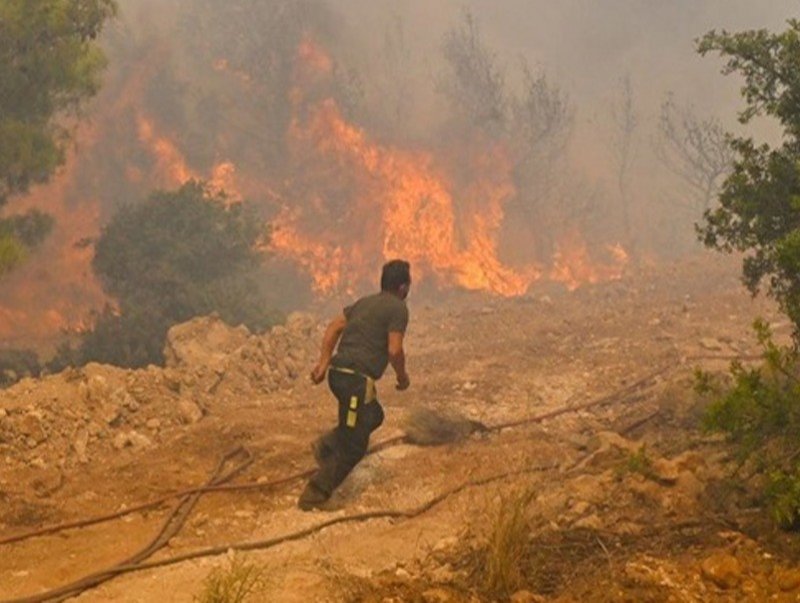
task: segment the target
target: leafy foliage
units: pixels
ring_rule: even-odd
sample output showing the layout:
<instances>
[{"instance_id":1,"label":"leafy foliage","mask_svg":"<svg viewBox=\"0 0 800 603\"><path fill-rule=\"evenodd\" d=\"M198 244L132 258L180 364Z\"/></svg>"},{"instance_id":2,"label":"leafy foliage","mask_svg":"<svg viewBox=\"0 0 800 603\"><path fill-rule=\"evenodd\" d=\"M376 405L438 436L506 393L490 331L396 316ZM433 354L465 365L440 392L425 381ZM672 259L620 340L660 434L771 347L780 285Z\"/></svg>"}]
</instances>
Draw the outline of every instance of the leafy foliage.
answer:
<instances>
[{"instance_id":1,"label":"leafy foliage","mask_svg":"<svg viewBox=\"0 0 800 603\"><path fill-rule=\"evenodd\" d=\"M94 330L86 334L78 352L61 351L61 363L107 362L123 366L138 366L163 362L162 349L166 332L170 326L197 316L216 312L230 324L243 324L260 331L274 322L275 315L266 308L266 294L258 273L261 256L254 248L266 230L264 224L241 204L226 205L227 199L208 190L201 183L191 182L174 192L157 192L139 206L123 206L103 230L97 243L93 267L107 293L118 300L118 308L107 308L98 316Z\"/></svg>"},{"instance_id":2,"label":"leafy foliage","mask_svg":"<svg viewBox=\"0 0 800 603\"><path fill-rule=\"evenodd\" d=\"M763 351L764 363L756 367L746 367L737 361L733 363L729 372L733 383L728 387L716 381L707 373L698 372L696 387L700 393L711 397L713 401L705 415L705 426L708 430L726 433L735 447L740 467L751 462L757 471L767 476L766 499L776 522L785 527L800 525L800 446L797 439L800 428L800 351L797 346L779 346L774 342L768 325L759 320L753 325Z\"/></svg>"},{"instance_id":3,"label":"leafy foliage","mask_svg":"<svg viewBox=\"0 0 800 603\"><path fill-rule=\"evenodd\" d=\"M800 21L790 20L786 31L777 35L762 29L732 34L725 31L708 33L699 41L698 50L702 55L714 51L728 59L723 73L739 73L744 79L742 93L747 105L738 117L745 124L758 114L776 118L784 130L783 145L774 149L765 144L758 145L750 138L735 138L732 142L736 155L732 172L724 182L718 207L705 213L705 223L699 227L699 234L705 245L726 252L738 251L747 253L743 267L744 282L752 293L757 293L762 282L766 280L768 294L775 298L794 324L796 338L800 332L800 168L800 80L797 76L800 65Z\"/></svg>"},{"instance_id":4,"label":"leafy foliage","mask_svg":"<svg viewBox=\"0 0 800 603\"><path fill-rule=\"evenodd\" d=\"M0 206L9 194L26 190L30 183L45 181L64 160L65 146L69 137L62 121L55 121L55 117L78 109L84 100L96 93L99 86L99 74L105 62L102 52L94 42L106 20L116 12L115 0L4 0L0 5Z\"/></svg>"},{"instance_id":5,"label":"leafy foliage","mask_svg":"<svg viewBox=\"0 0 800 603\"><path fill-rule=\"evenodd\" d=\"M0 276L10 271L25 260L31 250L41 244L52 229L54 222L52 217L36 210L23 214L0 220Z\"/></svg>"},{"instance_id":6,"label":"leafy foliage","mask_svg":"<svg viewBox=\"0 0 800 603\"><path fill-rule=\"evenodd\" d=\"M775 520L784 527L800 527L800 448L797 443L800 432L800 251L800 79L797 75L800 64L800 20L788 20L788 30L778 34L762 30L735 33L711 31L699 41L698 50L701 54L716 52L727 59L723 73L738 73L745 79L741 92L747 104L738 117L743 124L760 115L775 118L783 129L783 144L777 148L745 138L735 138L731 143L736 155L732 172L724 182L717 209L705 212L705 223L697 230L706 246L727 252L747 252L743 267L744 282L754 295L765 280L768 294L775 298L794 324L793 345L783 347L775 344L767 326L759 321L754 325L764 351L764 365L750 369L734 362L730 372L734 385L727 390L714 386L707 375L700 375L699 388L717 395L706 418L708 428L726 432L736 446L741 463L752 460L767 479L765 493Z\"/></svg>"},{"instance_id":7,"label":"leafy foliage","mask_svg":"<svg viewBox=\"0 0 800 603\"><path fill-rule=\"evenodd\" d=\"M0 232L0 276L10 271L21 263L27 255L24 246L14 236L9 233L4 233Z\"/></svg>"},{"instance_id":8,"label":"leafy foliage","mask_svg":"<svg viewBox=\"0 0 800 603\"><path fill-rule=\"evenodd\" d=\"M621 478L628 473L638 474L647 479L658 481L657 475L655 473L653 467L653 462L646 449L646 445L644 444L634 452L629 453L624 461L617 468L615 472L617 477Z\"/></svg>"}]
</instances>

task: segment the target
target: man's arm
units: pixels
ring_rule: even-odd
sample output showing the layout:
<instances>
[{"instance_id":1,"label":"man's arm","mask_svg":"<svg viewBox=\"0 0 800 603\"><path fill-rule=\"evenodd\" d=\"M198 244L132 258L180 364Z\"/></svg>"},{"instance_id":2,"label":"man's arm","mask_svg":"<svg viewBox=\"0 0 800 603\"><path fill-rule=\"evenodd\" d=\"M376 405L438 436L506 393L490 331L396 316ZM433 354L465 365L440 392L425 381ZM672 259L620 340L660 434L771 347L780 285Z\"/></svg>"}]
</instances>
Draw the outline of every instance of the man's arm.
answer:
<instances>
[{"instance_id":1,"label":"man's arm","mask_svg":"<svg viewBox=\"0 0 800 603\"><path fill-rule=\"evenodd\" d=\"M314 384L318 384L323 381L328 368L335 348L347 323L345 315L342 313L329 323L323 336L318 363L311 373L311 379Z\"/></svg>"},{"instance_id":2,"label":"man's arm","mask_svg":"<svg viewBox=\"0 0 800 603\"><path fill-rule=\"evenodd\" d=\"M403 391L408 388L411 383L405 368L405 356L403 346L403 340L404 336L403 332L397 331L390 331L388 335L388 354L390 363L395 371L397 380L396 389Z\"/></svg>"}]
</instances>

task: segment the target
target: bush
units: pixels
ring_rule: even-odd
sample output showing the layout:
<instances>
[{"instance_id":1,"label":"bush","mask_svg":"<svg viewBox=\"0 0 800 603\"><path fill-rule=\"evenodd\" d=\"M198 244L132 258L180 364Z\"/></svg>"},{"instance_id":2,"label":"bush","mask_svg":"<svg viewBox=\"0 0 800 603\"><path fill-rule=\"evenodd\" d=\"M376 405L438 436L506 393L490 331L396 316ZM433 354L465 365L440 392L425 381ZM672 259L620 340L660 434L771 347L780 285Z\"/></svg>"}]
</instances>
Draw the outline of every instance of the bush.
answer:
<instances>
[{"instance_id":1,"label":"bush","mask_svg":"<svg viewBox=\"0 0 800 603\"><path fill-rule=\"evenodd\" d=\"M11 349L7 350L0 350L0 388L13 384L23 377L32 376L38 376L40 372L40 366L37 354L33 350L19 349Z\"/></svg>"},{"instance_id":2,"label":"bush","mask_svg":"<svg viewBox=\"0 0 800 603\"><path fill-rule=\"evenodd\" d=\"M725 433L735 448L740 469L747 464L766 477L764 500L777 524L784 528L795 528L800 526L800 428L800 352L796 343L789 346L779 346L774 341L768 325L759 319L754 325L763 353L764 362L760 365L749 369L738 362L732 363L729 374L730 383L721 383L708 373L698 372L697 388L700 393L711 397L712 401L703 419L706 430Z\"/></svg>"},{"instance_id":3,"label":"bush","mask_svg":"<svg viewBox=\"0 0 800 603\"><path fill-rule=\"evenodd\" d=\"M267 232L265 223L242 204L229 204L223 195L212 193L202 183L190 182L174 192L157 192L139 206L123 206L103 230L96 244L93 267L107 293L117 299L117 306L107 308L96 316L94 329L83 337L78 350L63 349L53 365L78 364L95 361L131 368L163 363L163 348L166 332L172 325L214 312L231 325L243 324L253 331L262 331L276 322L277 314L270 309L265 284L268 280L261 267L262 256L255 248Z\"/></svg>"},{"instance_id":4,"label":"bush","mask_svg":"<svg viewBox=\"0 0 800 603\"><path fill-rule=\"evenodd\" d=\"M716 52L727 61L723 73L736 73L742 77L745 106L738 118L744 124L757 116L773 118L782 129L782 144L773 148L746 137L733 137L731 143L735 156L733 170L723 184L718 206L705 212L703 224L698 227L698 232L705 246L725 252L744 252L743 275L745 283L754 295L762 288L776 301L794 324L796 338L800 339L800 232L798 228L800 217L800 172L797 168L800 157L800 81L796 74L800 51L800 20L789 19L787 30L776 34L763 30L734 33L711 31L698 41L698 51L702 54Z\"/></svg>"}]
</instances>

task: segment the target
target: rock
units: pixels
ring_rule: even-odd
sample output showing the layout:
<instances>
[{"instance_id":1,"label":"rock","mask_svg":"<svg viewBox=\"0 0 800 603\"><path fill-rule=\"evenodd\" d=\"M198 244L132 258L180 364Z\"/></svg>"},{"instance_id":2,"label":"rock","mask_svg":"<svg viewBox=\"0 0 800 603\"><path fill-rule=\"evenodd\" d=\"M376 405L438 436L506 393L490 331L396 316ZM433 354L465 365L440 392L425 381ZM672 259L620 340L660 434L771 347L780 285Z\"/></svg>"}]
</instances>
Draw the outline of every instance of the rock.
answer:
<instances>
[{"instance_id":1,"label":"rock","mask_svg":"<svg viewBox=\"0 0 800 603\"><path fill-rule=\"evenodd\" d=\"M443 588L432 588L422 592L422 600L426 603L455 603L458 599L449 591Z\"/></svg>"},{"instance_id":2,"label":"rock","mask_svg":"<svg viewBox=\"0 0 800 603\"><path fill-rule=\"evenodd\" d=\"M86 385L87 389L87 400L95 402L103 402L109 399L111 395L110 387L106 378L101 375L92 375L88 380Z\"/></svg>"},{"instance_id":3,"label":"rock","mask_svg":"<svg viewBox=\"0 0 800 603\"><path fill-rule=\"evenodd\" d=\"M79 429L73 441L73 446L79 463L84 464L88 462L87 451L89 432L87 429L83 428Z\"/></svg>"},{"instance_id":4,"label":"rock","mask_svg":"<svg viewBox=\"0 0 800 603\"><path fill-rule=\"evenodd\" d=\"M593 514L580 518L572 524L572 527L576 529L584 529L596 531L602 529L604 526L603 522L598 514L594 513Z\"/></svg>"},{"instance_id":5,"label":"rock","mask_svg":"<svg viewBox=\"0 0 800 603\"><path fill-rule=\"evenodd\" d=\"M113 445L115 449L120 450L127 446L129 443L127 436L128 435L124 433L120 433L114 438Z\"/></svg>"},{"instance_id":6,"label":"rock","mask_svg":"<svg viewBox=\"0 0 800 603\"><path fill-rule=\"evenodd\" d=\"M31 467L42 470L47 468L47 464L45 460L41 457L35 457L28 463Z\"/></svg>"},{"instance_id":7,"label":"rock","mask_svg":"<svg viewBox=\"0 0 800 603\"><path fill-rule=\"evenodd\" d=\"M521 590L514 593L510 598L510 603L541 603L547 600L543 596L532 593L526 590Z\"/></svg>"},{"instance_id":8,"label":"rock","mask_svg":"<svg viewBox=\"0 0 800 603\"><path fill-rule=\"evenodd\" d=\"M587 447L592 453L584 463L588 466L601 466L611 462L615 462L639 451L641 445L625 438L615 432L607 431L602 431L593 436L589 441Z\"/></svg>"},{"instance_id":9,"label":"rock","mask_svg":"<svg viewBox=\"0 0 800 603\"><path fill-rule=\"evenodd\" d=\"M436 583L451 583L456 577L452 567L449 563L443 565L436 568L430 572L430 576Z\"/></svg>"},{"instance_id":10,"label":"rock","mask_svg":"<svg viewBox=\"0 0 800 603\"><path fill-rule=\"evenodd\" d=\"M656 458L651 462L650 469L652 472L654 478L661 483L669 484L673 484L677 482L680 472L678 465L673 461L662 458Z\"/></svg>"},{"instance_id":11,"label":"rock","mask_svg":"<svg viewBox=\"0 0 800 603\"><path fill-rule=\"evenodd\" d=\"M433 550L435 552L441 552L450 549L454 547L458 544L458 538L454 536L450 537L447 537L440 540L434 545Z\"/></svg>"},{"instance_id":12,"label":"rock","mask_svg":"<svg viewBox=\"0 0 800 603\"><path fill-rule=\"evenodd\" d=\"M203 416L203 411L197 404L192 401L182 397L178 402L178 410L182 421L186 424L194 424L201 420Z\"/></svg>"},{"instance_id":13,"label":"rock","mask_svg":"<svg viewBox=\"0 0 800 603\"><path fill-rule=\"evenodd\" d=\"M590 442L590 437L586 435L579 433L573 433L571 432L565 436L565 442L579 451L583 451L588 449Z\"/></svg>"},{"instance_id":14,"label":"rock","mask_svg":"<svg viewBox=\"0 0 800 603\"><path fill-rule=\"evenodd\" d=\"M293 312L286 318L286 327L288 331L295 335L304 336L310 335L315 328L317 323L313 316L309 314L300 312Z\"/></svg>"},{"instance_id":15,"label":"rock","mask_svg":"<svg viewBox=\"0 0 800 603\"><path fill-rule=\"evenodd\" d=\"M796 590L800 585L800 569L795 568L793 569L785 569L776 571L776 582L781 591L788 592Z\"/></svg>"},{"instance_id":16,"label":"rock","mask_svg":"<svg viewBox=\"0 0 800 603\"><path fill-rule=\"evenodd\" d=\"M152 430L156 430L160 428L161 424L161 423L160 419L156 418L152 418L146 421L146 427Z\"/></svg>"},{"instance_id":17,"label":"rock","mask_svg":"<svg viewBox=\"0 0 800 603\"><path fill-rule=\"evenodd\" d=\"M217 315L199 317L170 328L167 334L164 351L165 361L168 368L199 366L209 367L213 370L223 367L227 356L246 344L250 334L245 326L232 327L223 322Z\"/></svg>"},{"instance_id":18,"label":"rock","mask_svg":"<svg viewBox=\"0 0 800 603\"><path fill-rule=\"evenodd\" d=\"M97 423L92 421L87 424L87 428L89 435L95 437L99 439L103 439L105 433L103 427Z\"/></svg>"},{"instance_id":19,"label":"rock","mask_svg":"<svg viewBox=\"0 0 800 603\"><path fill-rule=\"evenodd\" d=\"M395 572L395 576L400 579L405 580L407 580L411 578L411 574L405 569L401 567L398 567Z\"/></svg>"},{"instance_id":20,"label":"rock","mask_svg":"<svg viewBox=\"0 0 800 603\"><path fill-rule=\"evenodd\" d=\"M18 431L25 436L27 440L32 440L37 444L42 442L47 439L47 437L39 414L32 412L22 417L17 426Z\"/></svg>"},{"instance_id":21,"label":"rock","mask_svg":"<svg viewBox=\"0 0 800 603\"><path fill-rule=\"evenodd\" d=\"M735 557L726 553L715 553L704 560L701 565L701 572L703 577L723 589L728 589L733 588L738 585L742 577L742 570L741 565Z\"/></svg>"},{"instance_id":22,"label":"rock","mask_svg":"<svg viewBox=\"0 0 800 603\"><path fill-rule=\"evenodd\" d=\"M590 508L591 504L585 501L578 501L573 504L571 508L572 512L576 514L577 516L581 516L585 514Z\"/></svg>"},{"instance_id":23,"label":"rock","mask_svg":"<svg viewBox=\"0 0 800 603\"><path fill-rule=\"evenodd\" d=\"M63 486L64 482L64 476L58 468L48 469L46 463L41 459L36 459L41 462L38 464L31 464L41 470L36 472L36 478L31 482L31 486L38 497L42 498L49 497Z\"/></svg>"},{"instance_id":24,"label":"rock","mask_svg":"<svg viewBox=\"0 0 800 603\"><path fill-rule=\"evenodd\" d=\"M114 427L118 426L122 420L122 415L119 407L112 403L107 403L102 406L99 414L101 419L108 425Z\"/></svg>"},{"instance_id":25,"label":"rock","mask_svg":"<svg viewBox=\"0 0 800 603\"><path fill-rule=\"evenodd\" d=\"M131 430L130 432L118 434L114 439L113 445L116 449L120 450L127 447L131 447L137 450L145 449L152 446L152 442L148 437Z\"/></svg>"},{"instance_id":26,"label":"rock","mask_svg":"<svg viewBox=\"0 0 800 603\"><path fill-rule=\"evenodd\" d=\"M630 561L626 563L623 571L626 581L632 585L657 587L663 584L663 577L659 572L640 561Z\"/></svg>"},{"instance_id":27,"label":"rock","mask_svg":"<svg viewBox=\"0 0 800 603\"><path fill-rule=\"evenodd\" d=\"M712 351L721 351L724 349L724 345L718 339L712 338L702 338L699 343L701 347L707 350Z\"/></svg>"}]
</instances>

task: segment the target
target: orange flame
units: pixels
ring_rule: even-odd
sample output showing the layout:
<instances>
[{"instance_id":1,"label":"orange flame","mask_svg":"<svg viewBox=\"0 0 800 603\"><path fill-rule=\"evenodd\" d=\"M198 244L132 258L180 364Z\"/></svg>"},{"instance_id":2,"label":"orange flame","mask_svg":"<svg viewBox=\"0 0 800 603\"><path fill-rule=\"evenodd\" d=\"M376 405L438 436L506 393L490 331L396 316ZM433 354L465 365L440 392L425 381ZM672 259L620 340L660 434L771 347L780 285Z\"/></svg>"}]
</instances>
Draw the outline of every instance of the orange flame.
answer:
<instances>
[{"instance_id":1,"label":"orange flame","mask_svg":"<svg viewBox=\"0 0 800 603\"><path fill-rule=\"evenodd\" d=\"M332 72L332 61L307 37L298 48L298 67L290 97L296 108L288 136L303 165L320 165L319 174L304 172L304 180L327 179L337 188L344 181L357 181L347 206L326 202L323 195L316 195L310 204L314 211L303 211L295 200L293 209L284 208L277 218L270 249L293 260L311 275L316 290L323 293L338 291L352 292L359 281L371 278L379 260L402 256L413 264L416 276L434 276L439 283L506 296L521 295L545 273L539 265L511 268L499 259L498 242L505 215L504 204L516 194L512 176L512 164L501 144L483 142L466 167L471 180L466 186L451 174L455 172L429 152L404 150L372 141L364 130L345 120L335 101L329 97L312 104L308 99L312 87L320 88L319 75ZM627 259L620 246L611 266L595 266L577 232L561 241L548 277L572 288L583 282L619 277ZM321 228L320 222L334 225L329 229Z\"/></svg>"},{"instance_id":2,"label":"orange flame","mask_svg":"<svg viewBox=\"0 0 800 603\"><path fill-rule=\"evenodd\" d=\"M364 189L355 202L356 220L362 225L362 232L347 232L346 240L331 233L315 239L304 236L299 229L300 213L286 211L279 218L280 227L273 235L272 248L279 253L293 258L310 272L318 291L329 292L341 286L347 291L372 268L368 258L404 257L413 263L417 274L436 274L441 281L468 289L490 291L503 295L520 295L541 272L532 266L520 272L505 266L498 259L496 240L503 218L503 203L515 192L509 177L510 165L501 148L495 146L478 158L474 167L480 177L464 194L464 204L483 207L462 221L457 220L451 182L429 153L405 151L373 143L363 130L345 122L333 99L327 99L311 110L307 124L293 123L292 134L296 140L311 146L320 155L331 159L343 168L361 174ZM345 277L343 266L354 276Z\"/></svg>"},{"instance_id":3,"label":"orange flame","mask_svg":"<svg viewBox=\"0 0 800 603\"><path fill-rule=\"evenodd\" d=\"M0 291L0 340L23 348L51 338L53 334L66 331L76 332L86 327L88 308L100 308L107 300L90 267L93 252L90 246L78 245L82 239L95 236L100 227L99 204L93 199L84 199L72 204L66 203L66 192L76 186L76 169L74 161L69 161L66 168L49 184L36 187L26 197L14 200L9 204L8 215L36 209L46 212L55 218L54 231L32 259L4 278ZM85 131L82 138L88 142L92 135Z\"/></svg>"},{"instance_id":4,"label":"orange flame","mask_svg":"<svg viewBox=\"0 0 800 603\"><path fill-rule=\"evenodd\" d=\"M153 122L142 115L138 115L137 120L139 141L143 144L150 147L157 161L155 177L159 178L161 186L170 186L179 185L198 177L196 173L189 168L183 156L172 141L165 137L156 134Z\"/></svg>"},{"instance_id":5,"label":"orange flame","mask_svg":"<svg viewBox=\"0 0 800 603\"><path fill-rule=\"evenodd\" d=\"M628 255L620 244L611 245L607 247L613 262L606 265L598 264L592 261L585 242L577 231L573 230L567 233L558 244L549 278L553 281L562 283L570 290L574 290L583 284L593 284L605 281L620 279L628 262Z\"/></svg>"},{"instance_id":6,"label":"orange flame","mask_svg":"<svg viewBox=\"0 0 800 603\"><path fill-rule=\"evenodd\" d=\"M333 68L333 61L328 55L309 35L305 35L299 45L297 54L300 61L306 68L321 74L330 74Z\"/></svg>"}]
</instances>

